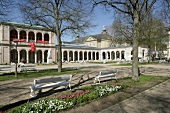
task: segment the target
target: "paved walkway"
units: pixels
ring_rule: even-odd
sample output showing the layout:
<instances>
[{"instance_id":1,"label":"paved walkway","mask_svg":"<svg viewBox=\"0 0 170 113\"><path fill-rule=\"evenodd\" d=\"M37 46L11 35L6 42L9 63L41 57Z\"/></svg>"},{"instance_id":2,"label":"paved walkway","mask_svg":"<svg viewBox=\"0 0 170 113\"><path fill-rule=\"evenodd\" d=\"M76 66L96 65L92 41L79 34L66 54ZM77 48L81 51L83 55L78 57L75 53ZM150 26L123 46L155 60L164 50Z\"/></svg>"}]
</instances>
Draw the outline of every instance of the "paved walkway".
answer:
<instances>
[{"instance_id":1,"label":"paved walkway","mask_svg":"<svg viewBox=\"0 0 170 113\"><path fill-rule=\"evenodd\" d=\"M162 83L137 95L119 103L101 111L98 113L170 113L170 80L167 81Z\"/></svg>"}]
</instances>

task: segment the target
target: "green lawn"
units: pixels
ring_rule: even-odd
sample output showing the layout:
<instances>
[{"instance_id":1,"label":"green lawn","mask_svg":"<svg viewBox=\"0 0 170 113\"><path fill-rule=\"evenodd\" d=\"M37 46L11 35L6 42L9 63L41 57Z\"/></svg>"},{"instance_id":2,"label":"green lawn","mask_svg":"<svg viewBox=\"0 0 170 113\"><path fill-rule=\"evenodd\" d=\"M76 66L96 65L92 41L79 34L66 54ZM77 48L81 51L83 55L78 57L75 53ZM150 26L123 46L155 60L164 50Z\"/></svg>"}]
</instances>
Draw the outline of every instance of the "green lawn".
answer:
<instances>
[{"instance_id":1,"label":"green lawn","mask_svg":"<svg viewBox=\"0 0 170 113\"><path fill-rule=\"evenodd\" d=\"M87 70L83 70L71 69L66 68L61 71L63 72L58 72L58 70L56 69L47 70L43 70L36 72L18 72L18 78L15 77L15 73L14 72L10 73L6 73L0 76L0 81L14 80L19 79L34 78L46 76L60 75L65 74L72 74L77 73L88 72Z\"/></svg>"},{"instance_id":2,"label":"green lawn","mask_svg":"<svg viewBox=\"0 0 170 113\"><path fill-rule=\"evenodd\" d=\"M112 62L108 62L105 64L110 64L116 66L132 66L132 64L118 64L114 61ZM144 65L155 64L155 65L159 63L157 62L153 62L147 63L149 62L142 62L144 63L139 63L139 65ZM90 62L88 63L97 64L103 64L103 62Z\"/></svg>"},{"instance_id":3,"label":"green lawn","mask_svg":"<svg viewBox=\"0 0 170 113\"><path fill-rule=\"evenodd\" d=\"M127 85L127 86L132 88L135 87L140 86L146 84L150 82L155 82L155 81L159 83L164 81L170 79L169 77L167 77L153 76L142 75L139 77L139 81L138 82L132 81L131 77L121 79L117 82L120 83L122 85Z\"/></svg>"}]
</instances>

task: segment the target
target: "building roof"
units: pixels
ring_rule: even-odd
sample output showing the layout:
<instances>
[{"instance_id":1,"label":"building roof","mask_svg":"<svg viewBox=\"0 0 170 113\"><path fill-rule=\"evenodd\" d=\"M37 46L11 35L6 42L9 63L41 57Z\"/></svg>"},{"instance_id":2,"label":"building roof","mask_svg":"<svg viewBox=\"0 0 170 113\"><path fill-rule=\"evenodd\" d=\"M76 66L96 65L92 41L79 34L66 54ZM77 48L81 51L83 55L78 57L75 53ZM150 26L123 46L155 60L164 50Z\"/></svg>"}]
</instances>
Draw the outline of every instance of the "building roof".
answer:
<instances>
[{"instance_id":1,"label":"building roof","mask_svg":"<svg viewBox=\"0 0 170 113\"><path fill-rule=\"evenodd\" d=\"M82 38L77 38L74 40L69 43L75 44L76 43L83 44L83 43L87 37L80 37Z\"/></svg>"},{"instance_id":2,"label":"building roof","mask_svg":"<svg viewBox=\"0 0 170 113\"><path fill-rule=\"evenodd\" d=\"M97 35L92 35L89 37L94 37L95 38L99 41L103 40L107 40L112 37L110 36L112 35L106 34L95 34Z\"/></svg>"},{"instance_id":3,"label":"building roof","mask_svg":"<svg viewBox=\"0 0 170 113\"><path fill-rule=\"evenodd\" d=\"M78 43L83 44L85 40L86 40L90 37L92 37L96 39L97 41L106 40L110 39L111 37L112 36L106 33L100 33L102 34L90 35L85 37L77 38L74 40L70 42L73 43Z\"/></svg>"},{"instance_id":4,"label":"building roof","mask_svg":"<svg viewBox=\"0 0 170 113\"><path fill-rule=\"evenodd\" d=\"M42 30L49 31L48 29L42 26L34 25L27 24L14 22L0 22L0 25L6 25L20 27L21 28L34 29Z\"/></svg>"},{"instance_id":5,"label":"building roof","mask_svg":"<svg viewBox=\"0 0 170 113\"><path fill-rule=\"evenodd\" d=\"M85 45L86 44L62 44L63 49L64 48L68 48L81 49L81 48L84 49L96 49L94 50L98 49L98 48ZM56 46L58 46L57 44Z\"/></svg>"}]
</instances>

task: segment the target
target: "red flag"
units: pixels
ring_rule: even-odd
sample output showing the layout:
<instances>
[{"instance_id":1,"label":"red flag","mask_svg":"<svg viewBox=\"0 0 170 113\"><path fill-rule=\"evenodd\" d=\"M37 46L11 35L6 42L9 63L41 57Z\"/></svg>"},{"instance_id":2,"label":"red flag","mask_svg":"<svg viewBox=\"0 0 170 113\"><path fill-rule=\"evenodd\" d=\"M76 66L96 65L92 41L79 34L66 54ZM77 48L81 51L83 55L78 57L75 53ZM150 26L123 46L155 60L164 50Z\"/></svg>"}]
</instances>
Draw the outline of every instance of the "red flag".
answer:
<instances>
[{"instance_id":1,"label":"red flag","mask_svg":"<svg viewBox=\"0 0 170 113\"><path fill-rule=\"evenodd\" d=\"M34 42L30 42L31 50L33 53L35 50L35 46Z\"/></svg>"}]
</instances>

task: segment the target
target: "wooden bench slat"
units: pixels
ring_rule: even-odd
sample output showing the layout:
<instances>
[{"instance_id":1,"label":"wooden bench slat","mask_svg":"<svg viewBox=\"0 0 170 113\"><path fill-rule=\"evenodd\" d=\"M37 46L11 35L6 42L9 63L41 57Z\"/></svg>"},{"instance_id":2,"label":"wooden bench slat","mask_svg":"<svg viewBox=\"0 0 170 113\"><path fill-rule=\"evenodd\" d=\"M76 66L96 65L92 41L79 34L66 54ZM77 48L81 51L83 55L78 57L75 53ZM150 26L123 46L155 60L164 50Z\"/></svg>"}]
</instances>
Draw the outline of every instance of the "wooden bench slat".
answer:
<instances>
[{"instance_id":1,"label":"wooden bench slat","mask_svg":"<svg viewBox=\"0 0 170 113\"><path fill-rule=\"evenodd\" d=\"M20 65L21 71L22 72L34 72L38 70L35 69L36 65L28 65L22 64L24 65Z\"/></svg>"},{"instance_id":2,"label":"wooden bench slat","mask_svg":"<svg viewBox=\"0 0 170 113\"><path fill-rule=\"evenodd\" d=\"M100 75L104 75L113 73L117 73L117 70L110 70L108 71L100 71Z\"/></svg>"},{"instance_id":3,"label":"wooden bench slat","mask_svg":"<svg viewBox=\"0 0 170 113\"><path fill-rule=\"evenodd\" d=\"M102 75L95 77L98 78L102 78L113 77L117 75L115 74L105 74L107 75Z\"/></svg>"},{"instance_id":4,"label":"wooden bench slat","mask_svg":"<svg viewBox=\"0 0 170 113\"><path fill-rule=\"evenodd\" d=\"M67 76L62 76L54 77L50 78L38 79L35 80L35 84L47 83L52 82L62 81L66 81L70 80L70 77L71 75Z\"/></svg>"},{"instance_id":5,"label":"wooden bench slat","mask_svg":"<svg viewBox=\"0 0 170 113\"><path fill-rule=\"evenodd\" d=\"M35 86L36 91L37 90L49 88L54 87L65 86L69 84L71 82L64 81L66 82L60 82L47 84L43 85Z\"/></svg>"},{"instance_id":6,"label":"wooden bench slat","mask_svg":"<svg viewBox=\"0 0 170 113\"><path fill-rule=\"evenodd\" d=\"M94 82L95 84L97 79L100 84L100 78L104 78L111 77L112 80L113 76L116 80L117 78L116 77L118 70L104 70L106 71L101 71L100 70L99 75L96 76L94 80Z\"/></svg>"}]
</instances>

